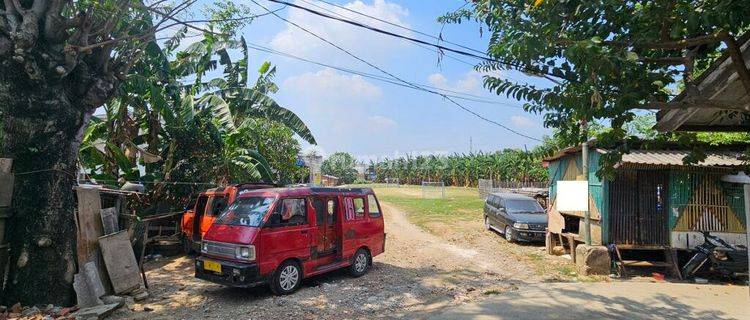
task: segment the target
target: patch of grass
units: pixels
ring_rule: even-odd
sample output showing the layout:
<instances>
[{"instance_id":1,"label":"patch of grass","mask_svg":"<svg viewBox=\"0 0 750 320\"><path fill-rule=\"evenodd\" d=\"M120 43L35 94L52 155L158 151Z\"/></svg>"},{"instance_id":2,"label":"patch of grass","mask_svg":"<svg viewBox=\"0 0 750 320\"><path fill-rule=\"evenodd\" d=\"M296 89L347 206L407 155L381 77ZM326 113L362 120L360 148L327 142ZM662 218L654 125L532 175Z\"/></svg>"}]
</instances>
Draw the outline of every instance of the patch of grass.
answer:
<instances>
[{"instance_id":1,"label":"patch of grass","mask_svg":"<svg viewBox=\"0 0 750 320\"><path fill-rule=\"evenodd\" d=\"M483 292L484 295L495 295L502 294L503 292L499 290L495 289L491 289Z\"/></svg>"},{"instance_id":2,"label":"patch of grass","mask_svg":"<svg viewBox=\"0 0 750 320\"><path fill-rule=\"evenodd\" d=\"M434 223L451 224L463 221L481 221L484 203L483 199L479 198L477 190L475 189L452 187L446 187L444 199L425 199L421 198L421 186L404 186L387 188L375 185L374 188L378 198L385 202L391 203L404 210L409 216L409 220L421 227L426 229L429 223Z\"/></svg>"}]
</instances>

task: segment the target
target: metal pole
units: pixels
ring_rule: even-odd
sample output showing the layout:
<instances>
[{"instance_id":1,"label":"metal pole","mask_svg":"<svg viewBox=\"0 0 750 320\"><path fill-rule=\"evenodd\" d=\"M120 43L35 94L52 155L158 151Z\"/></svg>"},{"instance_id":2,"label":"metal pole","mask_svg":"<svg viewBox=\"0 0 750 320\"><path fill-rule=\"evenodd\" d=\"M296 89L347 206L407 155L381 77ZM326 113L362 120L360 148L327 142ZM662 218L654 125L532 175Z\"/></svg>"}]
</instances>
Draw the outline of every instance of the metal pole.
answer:
<instances>
[{"instance_id":1,"label":"metal pole","mask_svg":"<svg viewBox=\"0 0 750 320\"><path fill-rule=\"evenodd\" d=\"M584 141L582 144L582 169L584 178L588 184L589 178L589 158L588 135L588 129L587 120L584 119L581 124L581 130L583 135ZM587 194L586 204L587 208L585 212L584 235L584 241L586 245L591 245L591 227L589 203Z\"/></svg>"}]
</instances>

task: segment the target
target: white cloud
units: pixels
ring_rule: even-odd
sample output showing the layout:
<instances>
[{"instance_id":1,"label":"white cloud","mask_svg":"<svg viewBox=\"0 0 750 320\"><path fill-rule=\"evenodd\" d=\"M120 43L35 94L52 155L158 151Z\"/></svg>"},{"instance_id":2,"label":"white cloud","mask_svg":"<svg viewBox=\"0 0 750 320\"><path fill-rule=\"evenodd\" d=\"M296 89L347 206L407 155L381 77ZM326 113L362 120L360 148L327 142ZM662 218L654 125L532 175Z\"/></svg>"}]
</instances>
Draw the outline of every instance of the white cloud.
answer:
<instances>
[{"instance_id":1,"label":"white cloud","mask_svg":"<svg viewBox=\"0 0 750 320\"><path fill-rule=\"evenodd\" d=\"M475 71L470 71L461 76L460 78L454 81L450 81L447 77L440 73L435 73L428 76L427 79L428 83L433 86L441 89L445 89L465 93L480 93L481 91L482 78L483 74Z\"/></svg>"},{"instance_id":2,"label":"white cloud","mask_svg":"<svg viewBox=\"0 0 750 320\"><path fill-rule=\"evenodd\" d=\"M433 86L441 88L447 87L448 80L447 79L443 74L439 73L436 73L429 75L427 79L428 83L432 85Z\"/></svg>"},{"instance_id":3,"label":"white cloud","mask_svg":"<svg viewBox=\"0 0 750 320\"><path fill-rule=\"evenodd\" d=\"M527 117L518 115L513 115L510 119L514 126L524 128L531 127L535 125L534 121Z\"/></svg>"},{"instance_id":4,"label":"white cloud","mask_svg":"<svg viewBox=\"0 0 750 320\"><path fill-rule=\"evenodd\" d=\"M378 98L382 96L382 90L358 75L348 75L342 74L330 68L326 68L316 72L310 72L292 76L284 80L282 90L297 94L301 94L327 101L341 101L356 102L364 99L369 100Z\"/></svg>"},{"instance_id":5,"label":"white cloud","mask_svg":"<svg viewBox=\"0 0 750 320\"><path fill-rule=\"evenodd\" d=\"M341 22L334 21L300 10L288 10L288 20L346 49L359 53L365 53L383 57L391 56L395 47L405 47L404 42L385 35L378 34ZM288 22L286 28L274 36L270 45L275 49L293 54L309 57L318 57L323 56L330 57L331 53L342 54L334 48ZM404 20L409 16L409 11L397 4L381 0L376 0L370 5L358 0L343 5L348 9L360 12L401 26L410 27ZM411 33L379 21L361 17L341 8L333 7L322 2L311 0L305 1L295 0L294 3L306 7L312 6L308 2L331 10L333 16L342 16L348 19L362 22L371 26L407 35Z\"/></svg>"},{"instance_id":6,"label":"white cloud","mask_svg":"<svg viewBox=\"0 0 750 320\"><path fill-rule=\"evenodd\" d=\"M389 130L394 128L397 126L397 122L390 118L378 115L368 117L369 129L381 131L379 130Z\"/></svg>"}]
</instances>

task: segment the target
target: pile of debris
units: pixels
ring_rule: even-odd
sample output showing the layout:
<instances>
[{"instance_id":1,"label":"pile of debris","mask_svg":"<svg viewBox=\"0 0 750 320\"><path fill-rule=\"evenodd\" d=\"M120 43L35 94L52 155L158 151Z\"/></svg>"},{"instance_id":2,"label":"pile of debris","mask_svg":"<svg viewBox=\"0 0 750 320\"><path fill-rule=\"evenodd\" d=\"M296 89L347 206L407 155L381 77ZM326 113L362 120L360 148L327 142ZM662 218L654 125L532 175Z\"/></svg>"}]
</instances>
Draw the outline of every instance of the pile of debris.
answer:
<instances>
[{"instance_id":1,"label":"pile of debris","mask_svg":"<svg viewBox=\"0 0 750 320\"><path fill-rule=\"evenodd\" d=\"M43 308L35 307L25 307L18 303L9 308L5 306L0 306L0 320L44 320L79 319L83 320L90 319L103 319L110 315L117 309L124 305L125 299L113 296L103 298L110 303L99 306L81 309L77 306L64 308L52 305L51 304Z\"/></svg>"},{"instance_id":2,"label":"pile of debris","mask_svg":"<svg viewBox=\"0 0 750 320\"><path fill-rule=\"evenodd\" d=\"M115 193L115 200L112 207L102 209L102 196L107 191L96 187L81 186L76 188L78 207L76 218L78 230L77 247L79 271L74 277L73 287L76 293L78 310L75 315L77 319L100 319L125 304L127 297L137 302L148 298L147 286L141 263L137 261L133 246L134 223L121 231L119 219L124 203L123 198L126 194Z\"/></svg>"}]
</instances>

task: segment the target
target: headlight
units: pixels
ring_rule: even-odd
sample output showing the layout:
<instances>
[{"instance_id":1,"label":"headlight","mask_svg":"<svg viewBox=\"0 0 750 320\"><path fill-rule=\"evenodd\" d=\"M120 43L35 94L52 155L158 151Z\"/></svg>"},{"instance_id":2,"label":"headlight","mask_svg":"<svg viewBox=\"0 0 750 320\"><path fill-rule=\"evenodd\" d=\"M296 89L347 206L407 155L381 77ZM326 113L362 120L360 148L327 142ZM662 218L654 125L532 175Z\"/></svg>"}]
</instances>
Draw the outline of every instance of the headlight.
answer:
<instances>
[{"instance_id":1,"label":"headlight","mask_svg":"<svg viewBox=\"0 0 750 320\"><path fill-rule=\"evenodd\" d=\"M208 251L208 242L207 244L204 240L201 245L201 252L203 253L207 253Z\"/></svg>"},{"instance_id":2,"label":"headlight","mask_svg":"<svg viewBox=\"0 0 750 320\"><path fill-rule=\"evenodd\" d=\"M251 261L255 260L255 250L254 246L250 245L251 246L245 246L237 247L236 250L235 258L238 259L244 260Z\"/></svg>"},{"instance_id":3,"label":"headlight","mask_svg":"<svg viewBox=\"0 0 750 320\"><path fill-rule=\"evenodd\" d=\"M526 223L515 222L513 225L514 228L519 229L529 229L529 225Z\"/></svg>"}]
</instances>

